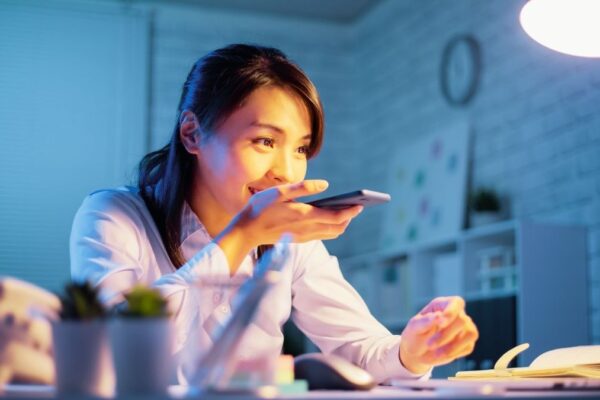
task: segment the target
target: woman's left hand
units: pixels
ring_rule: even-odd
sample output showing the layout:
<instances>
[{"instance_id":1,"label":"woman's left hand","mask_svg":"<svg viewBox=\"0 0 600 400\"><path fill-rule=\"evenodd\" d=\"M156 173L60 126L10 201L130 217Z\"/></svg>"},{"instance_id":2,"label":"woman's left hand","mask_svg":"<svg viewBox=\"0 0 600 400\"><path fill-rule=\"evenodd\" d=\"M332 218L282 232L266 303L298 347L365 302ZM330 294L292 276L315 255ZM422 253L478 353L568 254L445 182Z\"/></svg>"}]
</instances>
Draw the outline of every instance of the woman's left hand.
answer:
<instances>
[{"instance_id":1,"label":"woman's left hand","mask_svg":"<svg viewBox=\"0 0 600 400\"><path fill-rule=\"evenodd\" d=\"M399 356L402 363L409 371L420 375L434 366L446 364L469 354L473 351L475 343L479 335L477 328L470 317L465 312L465 301L460 297L455 296L451 297L439 297L433 300L409 321L402 334Z\"/></svg>"}]
</instances>

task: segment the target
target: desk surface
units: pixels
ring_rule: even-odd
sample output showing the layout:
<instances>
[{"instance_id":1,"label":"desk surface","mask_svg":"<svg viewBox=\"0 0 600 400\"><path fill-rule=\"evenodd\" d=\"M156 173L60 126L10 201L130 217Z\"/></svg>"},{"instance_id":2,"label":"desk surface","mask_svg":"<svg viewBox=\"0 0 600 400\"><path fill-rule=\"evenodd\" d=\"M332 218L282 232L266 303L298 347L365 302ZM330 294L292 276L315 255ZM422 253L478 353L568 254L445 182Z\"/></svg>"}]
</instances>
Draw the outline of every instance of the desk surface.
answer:
<instances>
[{"instance_id":1,"label":"desk surface","mask_svg":"<svg viewBox=\"0 0 600 400\"><path fill-rule=\"evenodd\" d=\"M201 396L191 393L180 388L170 391L170 395L160 396L119 396L115 399L157 400L184 399L221 400L267 399L290 400L336 400L341 399L364 400L416 399L414 400L448 398L455 400L464 399L486 399L490 400L511 398L526 399L550 398L557 399L600 399L600 389L576 390L520 390L498 391L487 394L476 390L463 387L436 389L413 389L384 386L380 386L368 391L314 391L293 395L261 396L250 394L228 394L206 393ZM47 386L17 385L6 385L0 395L0 399L13 400L32 400L65 398L56 394L54 388ZM86 400L91 398L84 396L67 396L72 400Z\"/></svg>"}]
</instances>

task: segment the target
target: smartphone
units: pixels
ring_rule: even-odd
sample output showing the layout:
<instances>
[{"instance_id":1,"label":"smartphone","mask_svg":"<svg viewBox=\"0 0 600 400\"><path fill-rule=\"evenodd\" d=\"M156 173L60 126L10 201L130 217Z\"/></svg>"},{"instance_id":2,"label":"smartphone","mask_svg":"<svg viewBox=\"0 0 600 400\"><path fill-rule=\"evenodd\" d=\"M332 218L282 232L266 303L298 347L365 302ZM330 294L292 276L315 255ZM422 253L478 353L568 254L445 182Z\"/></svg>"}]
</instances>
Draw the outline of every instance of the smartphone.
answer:
<instances>
[{"instance_id":1,"label":"smartphone","mask_svg":"<svg viewBox=\"0 0 600 400\"><path fill-rule=\"evenodd\" d=\"M306 203L316 207L332 209L341 209L350 207L356 205L370 206L379 204L389 202L391 198L390 194L364 189L350 192L330 197L329 197L316 200Z\"/></svg>"}]
</instances>

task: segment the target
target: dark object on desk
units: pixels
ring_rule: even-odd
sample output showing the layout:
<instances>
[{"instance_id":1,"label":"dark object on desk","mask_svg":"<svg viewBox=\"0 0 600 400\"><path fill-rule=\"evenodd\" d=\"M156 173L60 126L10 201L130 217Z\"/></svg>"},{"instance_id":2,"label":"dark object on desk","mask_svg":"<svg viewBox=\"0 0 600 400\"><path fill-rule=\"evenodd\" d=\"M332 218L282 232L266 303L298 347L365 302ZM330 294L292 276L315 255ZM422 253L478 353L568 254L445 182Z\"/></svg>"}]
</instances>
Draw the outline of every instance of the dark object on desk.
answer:
<instances>
[{"instance_id":1,"label":"dark object on desk","mask_svg":"<svg viewBox=\"0 0 600 400\"><path fill-rule=\"evenodd\" d=\"M311 353L299 356L295 358L294 369L296 379L303 379L307 381L309 386L309 390L329 389L330 390L369 390L377 384L370 374L359 367L340 357L332 355L327 355L319 353Z\"/></svg>"}]
</instances>

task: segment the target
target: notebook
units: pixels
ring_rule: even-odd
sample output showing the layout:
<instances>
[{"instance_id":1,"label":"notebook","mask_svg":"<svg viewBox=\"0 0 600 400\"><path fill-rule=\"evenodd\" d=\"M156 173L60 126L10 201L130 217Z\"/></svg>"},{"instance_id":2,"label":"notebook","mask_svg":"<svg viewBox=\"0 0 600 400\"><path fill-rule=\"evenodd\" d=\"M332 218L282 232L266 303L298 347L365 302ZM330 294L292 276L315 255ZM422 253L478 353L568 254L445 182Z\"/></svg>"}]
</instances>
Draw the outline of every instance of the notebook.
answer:
<instances>
[{"instance_id":1,"label":"notebook","mask_svg":"<svg viewBox=\"0 0 600 400\"><path fill-rule=\"evenodd\" d=\"M459 371L449 380L460 380L489 379L504 380L530 378L583 378L600 379L600 345L581 346L561 348L546 352L537 357L528 367L522 367L508 368L509 363L520 353L528 348L529 344L525 343L515 347L507 352L498 360L493 369L470 371Z\"/></svg>"}]
</instances>

